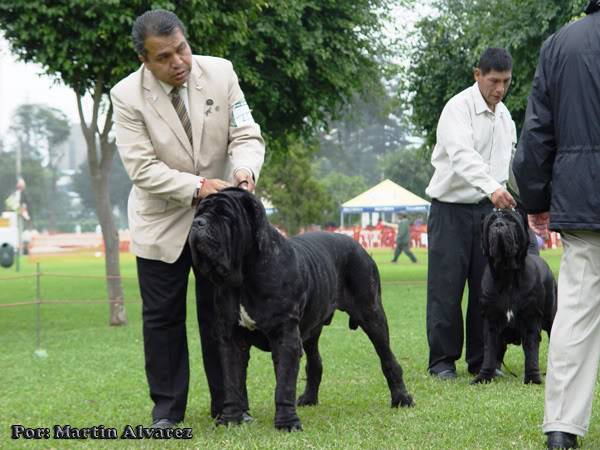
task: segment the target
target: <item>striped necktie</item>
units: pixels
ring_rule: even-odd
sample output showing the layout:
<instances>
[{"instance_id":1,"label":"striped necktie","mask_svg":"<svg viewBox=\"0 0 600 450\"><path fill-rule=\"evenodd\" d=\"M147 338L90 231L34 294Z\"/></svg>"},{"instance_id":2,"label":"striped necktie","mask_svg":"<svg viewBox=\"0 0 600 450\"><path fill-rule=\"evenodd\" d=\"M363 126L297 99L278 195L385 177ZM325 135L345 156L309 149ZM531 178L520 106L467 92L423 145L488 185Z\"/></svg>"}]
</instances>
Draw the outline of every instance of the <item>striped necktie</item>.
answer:
<instances>
[{"instance_id":1,"label":"striped necktie","mask_svg":"<svg viewBox=\"0 0 600 450\"><path fill-rule=\"evenodd\" d=\"M179 87L175 86L171 92L171 100L176 112L179 117L188 138L191 144L193 144L191 123L183 100L179 94Z\"/></svg>"}]
</instances>

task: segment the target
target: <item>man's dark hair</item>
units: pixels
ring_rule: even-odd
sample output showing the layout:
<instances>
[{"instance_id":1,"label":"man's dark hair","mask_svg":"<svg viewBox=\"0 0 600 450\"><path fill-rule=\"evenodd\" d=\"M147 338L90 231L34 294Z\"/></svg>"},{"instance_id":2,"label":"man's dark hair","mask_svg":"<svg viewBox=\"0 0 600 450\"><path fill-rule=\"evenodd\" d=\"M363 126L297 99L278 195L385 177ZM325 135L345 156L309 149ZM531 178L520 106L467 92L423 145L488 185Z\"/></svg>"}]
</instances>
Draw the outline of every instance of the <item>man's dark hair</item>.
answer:
<instances>
[{"instance_id":1,"label":"man's dark hair","mask_svg":"<svg viewBox=\"0 0 600 450\"><path fill-rule=\"evenodd\" d=\"M139 55L146 56L147 52L144 46L145 39L150 36L171 36L178 28L186 36L186 30L183 24L174 12L161 9L154 9L146 12L136 18L132 27L132 36L134 48Z\"/></svg>"},{"instance_id":2,"label":"man's dark hair","mask_svg":"<svg viewBox=\"0 0 600 450\"><path fill-rule=\"evenodd\" d=\"M600 0L592 0L590 1L589 1L588 5L585 10L585 11L587 14L591 14L600 10Z\"/></svg>"},{"instance_id":3,"label":"man's dark hair","mask_svg":"<svg viewBox=\"0 0 600 450\"><path fill-rule=\"evenodd\" d=\"M499 72L512 71L512 58L509 52L503 48L487 48L481 55L477 66L483 75L488 74L492 69Z\"/></svg>"}]
</instances>

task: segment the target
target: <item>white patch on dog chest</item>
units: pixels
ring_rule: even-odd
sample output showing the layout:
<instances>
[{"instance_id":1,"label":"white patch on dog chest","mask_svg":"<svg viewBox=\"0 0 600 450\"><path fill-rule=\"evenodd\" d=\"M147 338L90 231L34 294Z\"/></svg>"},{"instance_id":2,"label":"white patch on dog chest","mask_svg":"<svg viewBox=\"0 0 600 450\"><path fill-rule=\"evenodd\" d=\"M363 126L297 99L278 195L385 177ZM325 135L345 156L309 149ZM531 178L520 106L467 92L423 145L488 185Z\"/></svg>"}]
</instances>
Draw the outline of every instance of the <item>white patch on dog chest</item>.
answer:
<instances>
[{"instance_id":1,"label":"white patch on dog chest","mask_svg":"<svg viewBox=\"0 0 600 450\"><path fill-rule=\"evenodd\" d=\"M256 323L249 315L245 309L243 305L240 305L240 314L239 325L246 328L250 330L255 330L256 328Z\"/></svg>"},{"instance_id":2,"label":"white patch on dog chest","mask_svg":"<svg viewBox=\"0 0 600 450\"><path fill-rule=\"evenodd\" d=\"M506 314L508 324L509 323L514 319L514 313L510 310L508 310Z\"/></svg>"}]
</instances>

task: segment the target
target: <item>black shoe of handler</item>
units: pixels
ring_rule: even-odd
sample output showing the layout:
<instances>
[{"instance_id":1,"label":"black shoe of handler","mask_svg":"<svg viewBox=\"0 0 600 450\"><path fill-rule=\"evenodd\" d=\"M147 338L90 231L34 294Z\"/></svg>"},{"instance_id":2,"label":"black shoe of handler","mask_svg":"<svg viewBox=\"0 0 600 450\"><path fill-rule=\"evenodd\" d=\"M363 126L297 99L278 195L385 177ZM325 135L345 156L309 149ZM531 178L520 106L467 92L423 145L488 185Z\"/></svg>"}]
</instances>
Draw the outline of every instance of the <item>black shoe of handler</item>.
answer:
<instances>
[{"instance_id":1,"label":"black shoe of handler","mask_svg":"<svg viewBox=\"0 0 600 450\"><path fill-rule=\"evenodd\" d=\"M166 418L161 418L163 419L159 419L155 420L149 428L156 429L170 429L175 427L177 423L174 421L170 419Z\"/></svg>"},{"instance_id":2,"label":"black shoe of handler","mask_svg":"<svg viewBox=\"0 0 600 450\"><path fill-rule=\"evenodd\" d=\"M440 380L452 380L456 379L457 375L456 376L456 371L451 369L447 369L439 372L431 372L431 375L435 378L436 378Z\"/></svg>"},{"instance_id":3,"label":"black shoe of handler","mask_svg":"<svg viewBox=\"0 0 600 450\"><path fill-rule=\"evenodd\" d=\"M578 449L577 436L573 434L565 432L557 431L545 433L547 434L547 449Z\"/></svg>"}]
</instances>

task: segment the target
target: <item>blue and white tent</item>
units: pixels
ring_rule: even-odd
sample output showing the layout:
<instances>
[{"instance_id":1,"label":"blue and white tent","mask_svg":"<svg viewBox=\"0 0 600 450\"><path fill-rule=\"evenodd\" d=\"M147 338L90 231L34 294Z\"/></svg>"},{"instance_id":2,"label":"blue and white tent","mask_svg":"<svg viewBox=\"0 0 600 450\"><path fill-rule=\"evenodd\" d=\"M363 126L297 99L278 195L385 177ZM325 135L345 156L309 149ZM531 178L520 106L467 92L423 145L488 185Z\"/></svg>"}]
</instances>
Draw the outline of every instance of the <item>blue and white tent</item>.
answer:
<instances>
[{"instance_id":1,"label":"blue and white tent","mask_svg":"<svg viewBox=\"0 0 600 450\"><path fill-rule=\"evenodd\" d=\"M344 214L381 213L406 212L421 212L428 213L431 203L427 201L390 180L387 179L352 199L347 201L341 205L341 224L344 225Z\"/></svg>"}]
</instances>

